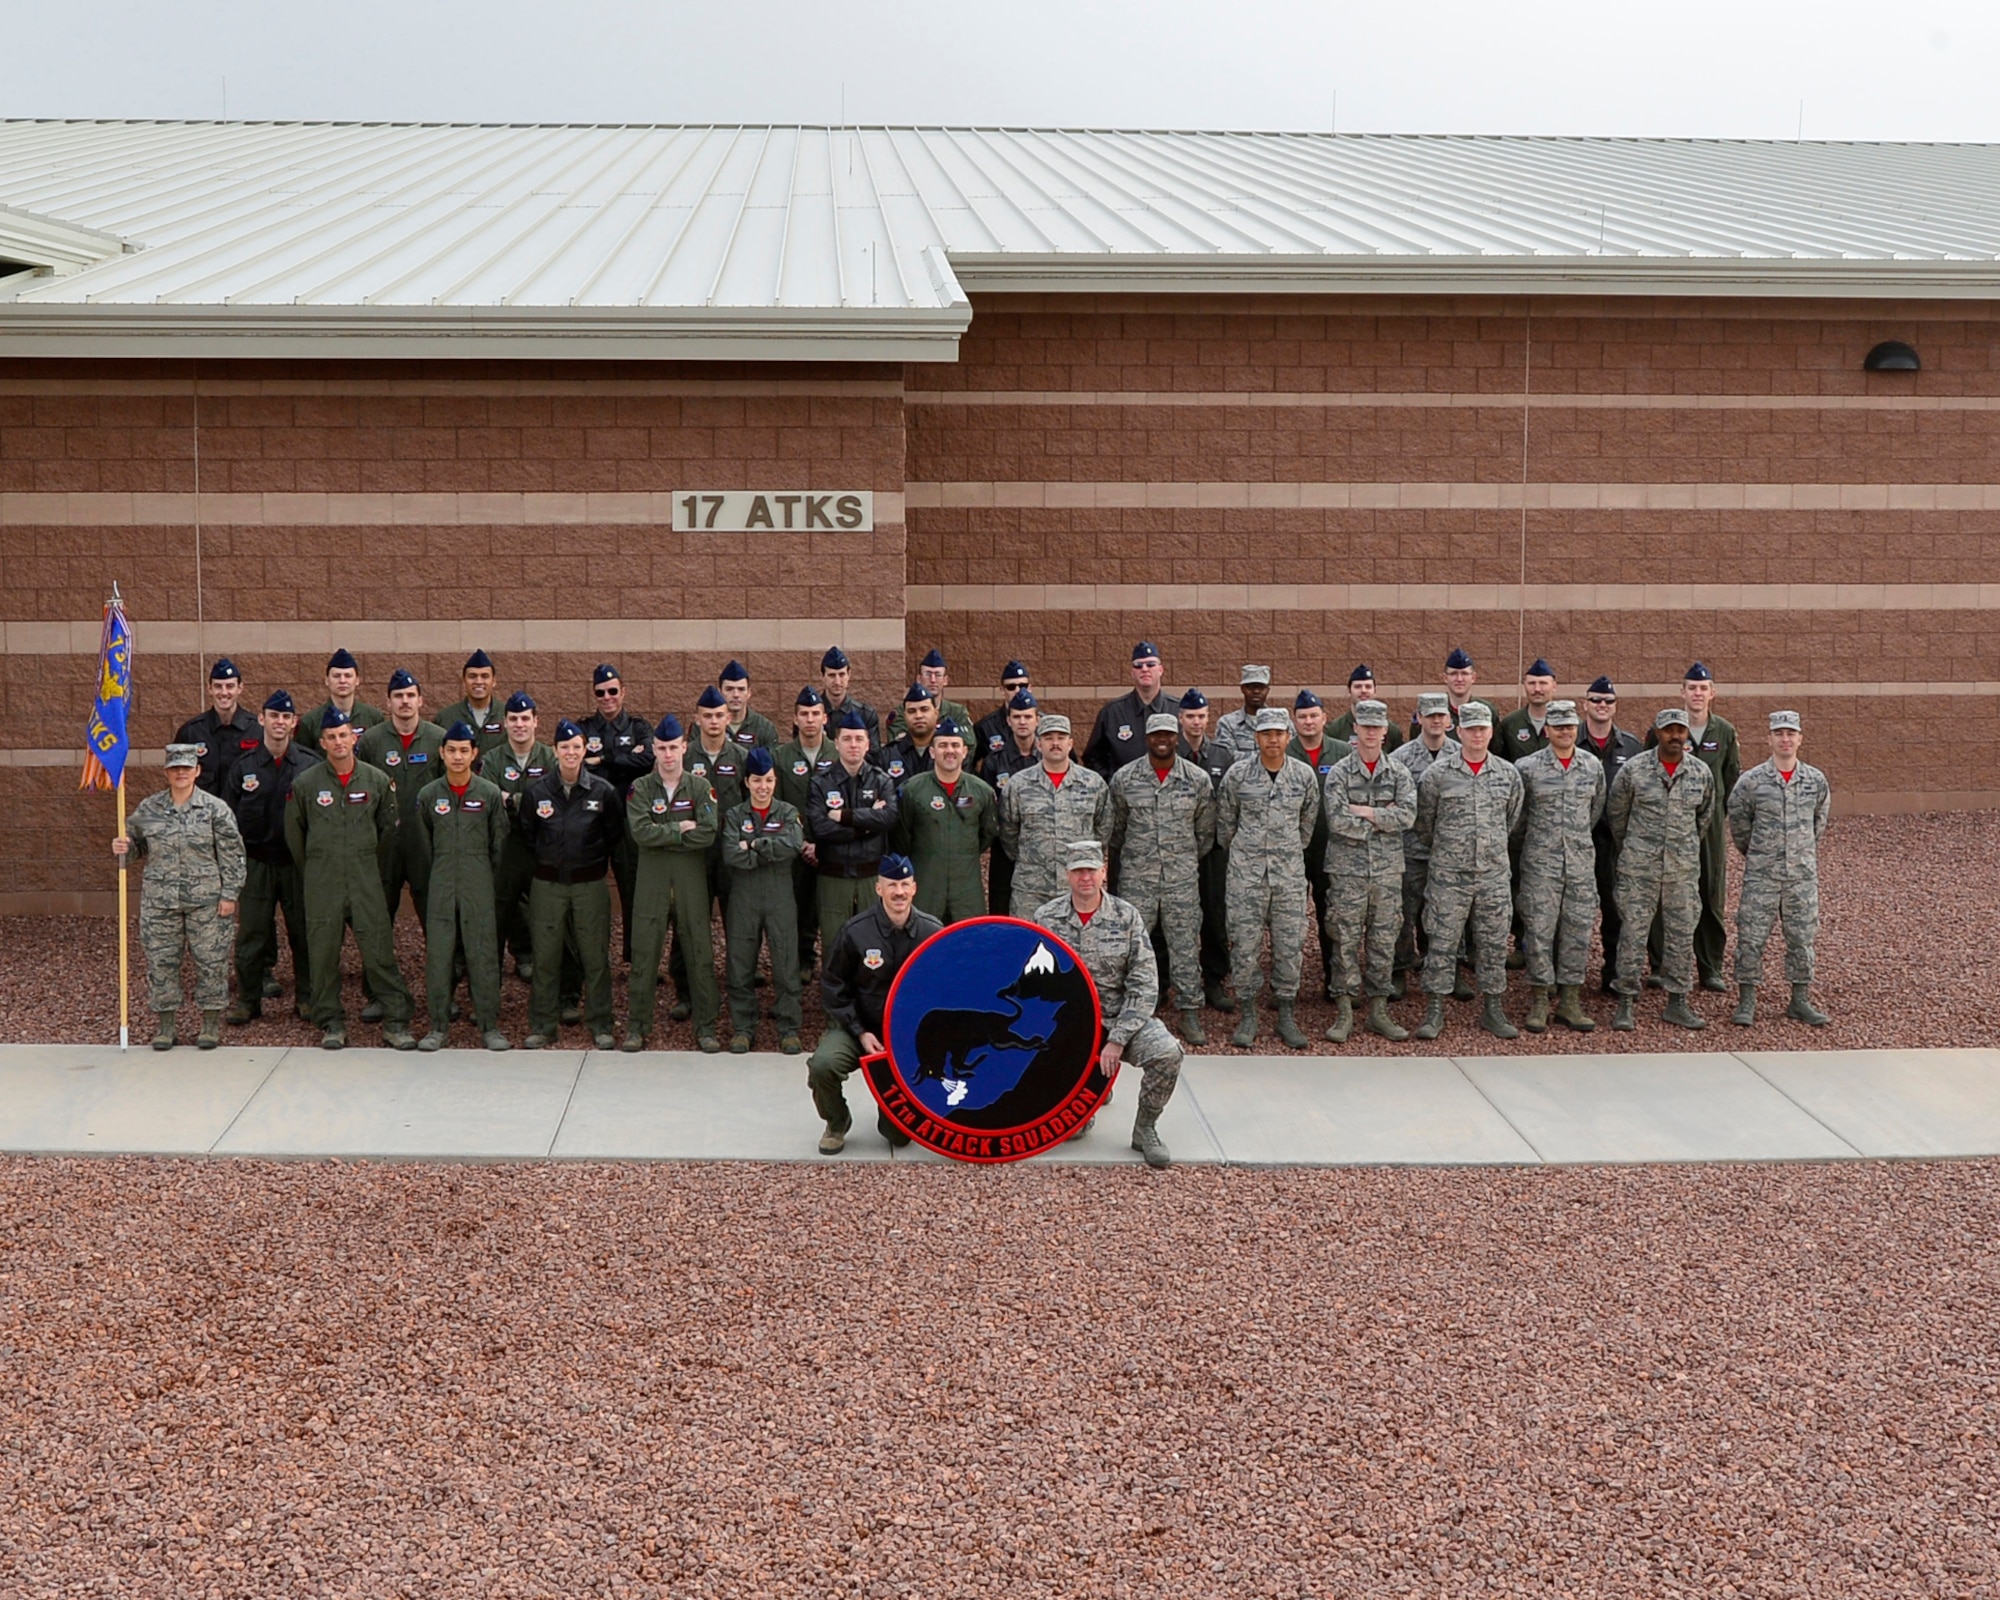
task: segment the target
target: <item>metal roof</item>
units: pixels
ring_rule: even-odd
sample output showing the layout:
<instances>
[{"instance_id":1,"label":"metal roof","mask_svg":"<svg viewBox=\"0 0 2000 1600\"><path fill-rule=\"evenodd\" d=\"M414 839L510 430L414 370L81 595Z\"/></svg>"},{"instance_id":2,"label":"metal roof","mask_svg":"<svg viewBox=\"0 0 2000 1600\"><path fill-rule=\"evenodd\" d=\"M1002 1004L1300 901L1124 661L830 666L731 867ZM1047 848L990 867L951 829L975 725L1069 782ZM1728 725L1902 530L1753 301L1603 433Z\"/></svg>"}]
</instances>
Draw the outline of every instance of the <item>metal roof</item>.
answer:
<instances>
[{"instance_id":1,"label":"metal roof","mask_svg":"<svg viewBox=\"0 0 2000 1600\"><path fill-rule=\"evenodd\" d=\"M976 289L1809 294L2000 297L2000 146L1016 129L0 121L0 261L39 270L0 278L0 352L100 349L192 354L215 348L344 353L395 338L397 354L490 354L495 341L540 353L950 359Z\"/></svg>"}]
</instances>

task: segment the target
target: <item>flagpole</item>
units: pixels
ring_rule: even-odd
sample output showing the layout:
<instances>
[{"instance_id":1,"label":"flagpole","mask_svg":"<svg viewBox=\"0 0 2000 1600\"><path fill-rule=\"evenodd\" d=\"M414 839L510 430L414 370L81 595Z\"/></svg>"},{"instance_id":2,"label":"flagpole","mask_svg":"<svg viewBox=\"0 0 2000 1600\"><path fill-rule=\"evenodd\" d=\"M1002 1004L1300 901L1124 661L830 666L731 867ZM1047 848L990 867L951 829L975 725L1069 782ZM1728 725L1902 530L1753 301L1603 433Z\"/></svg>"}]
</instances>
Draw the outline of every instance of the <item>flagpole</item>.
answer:
<instances>
[{"instance_id":1,"label":"flagpole","mask_svg":"<svg viewBox=\"0 0 2000 1600\"><path fill-rule=\"evenodd\" d=\"M127 855L118 857L118 937L119 959L119 1050L124 1053L129 1047L129 1010L128 881ZM125 833L125 785L122 771L116 789L116 833L121 838Z\"/></svg>"}]
</instances>

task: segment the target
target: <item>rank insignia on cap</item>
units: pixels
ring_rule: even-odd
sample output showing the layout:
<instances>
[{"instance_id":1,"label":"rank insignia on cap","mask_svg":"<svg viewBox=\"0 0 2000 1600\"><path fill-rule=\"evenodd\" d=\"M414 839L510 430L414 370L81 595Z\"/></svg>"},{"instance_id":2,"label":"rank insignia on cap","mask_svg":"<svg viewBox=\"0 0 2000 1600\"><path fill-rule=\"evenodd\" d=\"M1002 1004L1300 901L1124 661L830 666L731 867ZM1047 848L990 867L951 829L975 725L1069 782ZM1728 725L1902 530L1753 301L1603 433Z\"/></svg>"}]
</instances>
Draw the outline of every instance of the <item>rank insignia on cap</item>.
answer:
<instances>
[{"instance_id":1,"label":"rank insignia on cap","mask_svg":"<svg viewBox=\"0 0 2000 1600\"><path fill-rule=\"evenodd\" d=\"M539 818L547 819L553 815L554 807L552 800L544 799L538 802L536 810Z\"/></svg>"},{"instance_id":2,"label":"rank insignia on cap","mask_svg":"<svg viewBox=\"0 0 2000 1600\"><path fill-rule=\"evenodd\" d=\"M879 970L884 964L884 957L882 951L878 949L868 949L863 958L863 965L872 970Z\"/></svg>"}]
</instances>

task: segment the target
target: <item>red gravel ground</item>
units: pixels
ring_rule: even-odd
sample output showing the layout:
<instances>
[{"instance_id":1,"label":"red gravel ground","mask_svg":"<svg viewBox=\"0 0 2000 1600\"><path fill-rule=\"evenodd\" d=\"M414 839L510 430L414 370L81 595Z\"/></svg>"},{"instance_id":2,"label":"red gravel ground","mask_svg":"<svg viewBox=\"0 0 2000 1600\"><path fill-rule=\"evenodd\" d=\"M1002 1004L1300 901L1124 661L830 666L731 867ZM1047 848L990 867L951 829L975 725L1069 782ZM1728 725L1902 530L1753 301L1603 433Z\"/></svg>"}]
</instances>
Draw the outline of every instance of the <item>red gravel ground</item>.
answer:
<instances>
[{"instance_id":1,"label":"red gravel ground","mask_svg":"<svg viewBox=\"0 0 2000 1600\"><path fill-rule=\"evenodd\" d=\"M1835 1020L1822 1030L1786 1020L1781 935L1775 934L1765 956L1762 1021L1749 1031L1728 1025L1735 997L1698 993L1695 1004L1712 1025L1697 1036L1658 1020L1664 997L1652 990L1641 1000L1639 1029L1627 1035L1608 1031L1615 1002L1595 991L1600 958L1593 953L1586 1004L1600 1026L1585 1036L1559 1026L1509 1043L1476 1028L1477 1004L1449 1004L1447 1032L1435 1043L1392 1044L1361 1031L1344 1047L1322 1041L1334 1009L1325 1001L1316 941L1308 947L1299 1016L1318 1053L1402 1055L1606 1052L1755 1048L1772 1049L1985 1045L2000 1037L2000 992L1991 981L1992 952L2000 947L2000 896L1990 892L2000 854L2000 811L1838 819L1822 844L1818 1000ZM0 919L0 1042L102 1043L117 1040L115 924L98 918ZM292 1019L289 997L268 1004L260 1022L226 1031L232 1045L316 1044L318 1032ZM422 1005L422 940L407 906L397 925L401 967ZM527 986L510 975L504 984L502 1024L517 1044L526 1032ZM359 1025L359 965L349 941L347 990L352 1043L377 1043L374 1029ZM152 1018L135 938L131 1025L150 1037ZM658 1048L693 1049L691 1024L663 1024L652 1037ZM1209 1052L1228 1053L1229 1016L1208 1012ZM1528 1005L1525 972L1510 974L1509 1012L1518 1024ZM804 993L807 1046L822 1026L817 981ZM1393 1008L1406 1027L1421 1020L1423 1001L1415 995ZM468 1017L450 1032L453 1046L476 1048L479 1040ZM1280 1053L1267 1008L1259 1052ZM614 977L616 1015L625 1016L625 980L621 969ZM582 1027L564 1029L562 1045L588 1047ZM200 1020L191 1007L183 1012L183 1037L191 1037ZM1731 860L1731 934L1740 863ZM756 1043L775 1049L775 1032L767 1020ZM289 955L279 970L289 986Z\"/></svg>"},{"instance_id":2,"label":"red gravel ground","mask_svg":"<svg viewBox=\"0 0 2000 1600\"><path fill-rule=\"evenodd\" d=\"M1989 1596L2000 1592L2000 1163L1415 1172L763 1167L450 1167L15 1159L0 1162L0 1585L7 1596L1361 1596Z\"/></svg>"}]
</instances>

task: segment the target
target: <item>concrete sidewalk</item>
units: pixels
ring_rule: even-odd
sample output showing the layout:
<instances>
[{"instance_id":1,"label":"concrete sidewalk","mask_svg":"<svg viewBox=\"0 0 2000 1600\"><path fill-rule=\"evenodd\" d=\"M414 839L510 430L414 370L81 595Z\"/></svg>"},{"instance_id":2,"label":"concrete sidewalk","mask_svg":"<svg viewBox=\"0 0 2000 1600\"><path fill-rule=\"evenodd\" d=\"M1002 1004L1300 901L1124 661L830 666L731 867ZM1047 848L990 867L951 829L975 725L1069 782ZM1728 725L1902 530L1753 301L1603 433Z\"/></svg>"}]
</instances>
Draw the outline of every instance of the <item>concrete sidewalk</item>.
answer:
<instances>
[{"instance_id":1,"label":"concrete sidewalk","mask_svg":"<svg viewBox=\"0 0 2000 1600\"><path fill-rule=\"evenodd\" d=\"M1190 1057L1161 1129L1177 1160L1262 1165L1371 1164L1456 1165L1968 1156L2000 1153L2000 1048L1482 1057ZM171 1053L82 1046L0 1046L0 1152L475 1160L813 1160L820 1126L805 1090L802 1056L448 1051L428 1055L364 1049L177 1049ZM1132 1085L1090 1134L1038 1159L1068 1162L1137 1162L1128 1146ZM893 1155L878 1134L865 1087L849 1083L856 1128L842 1161L942 1159L913 1147Z\"/></svg>"}]
</instances>

